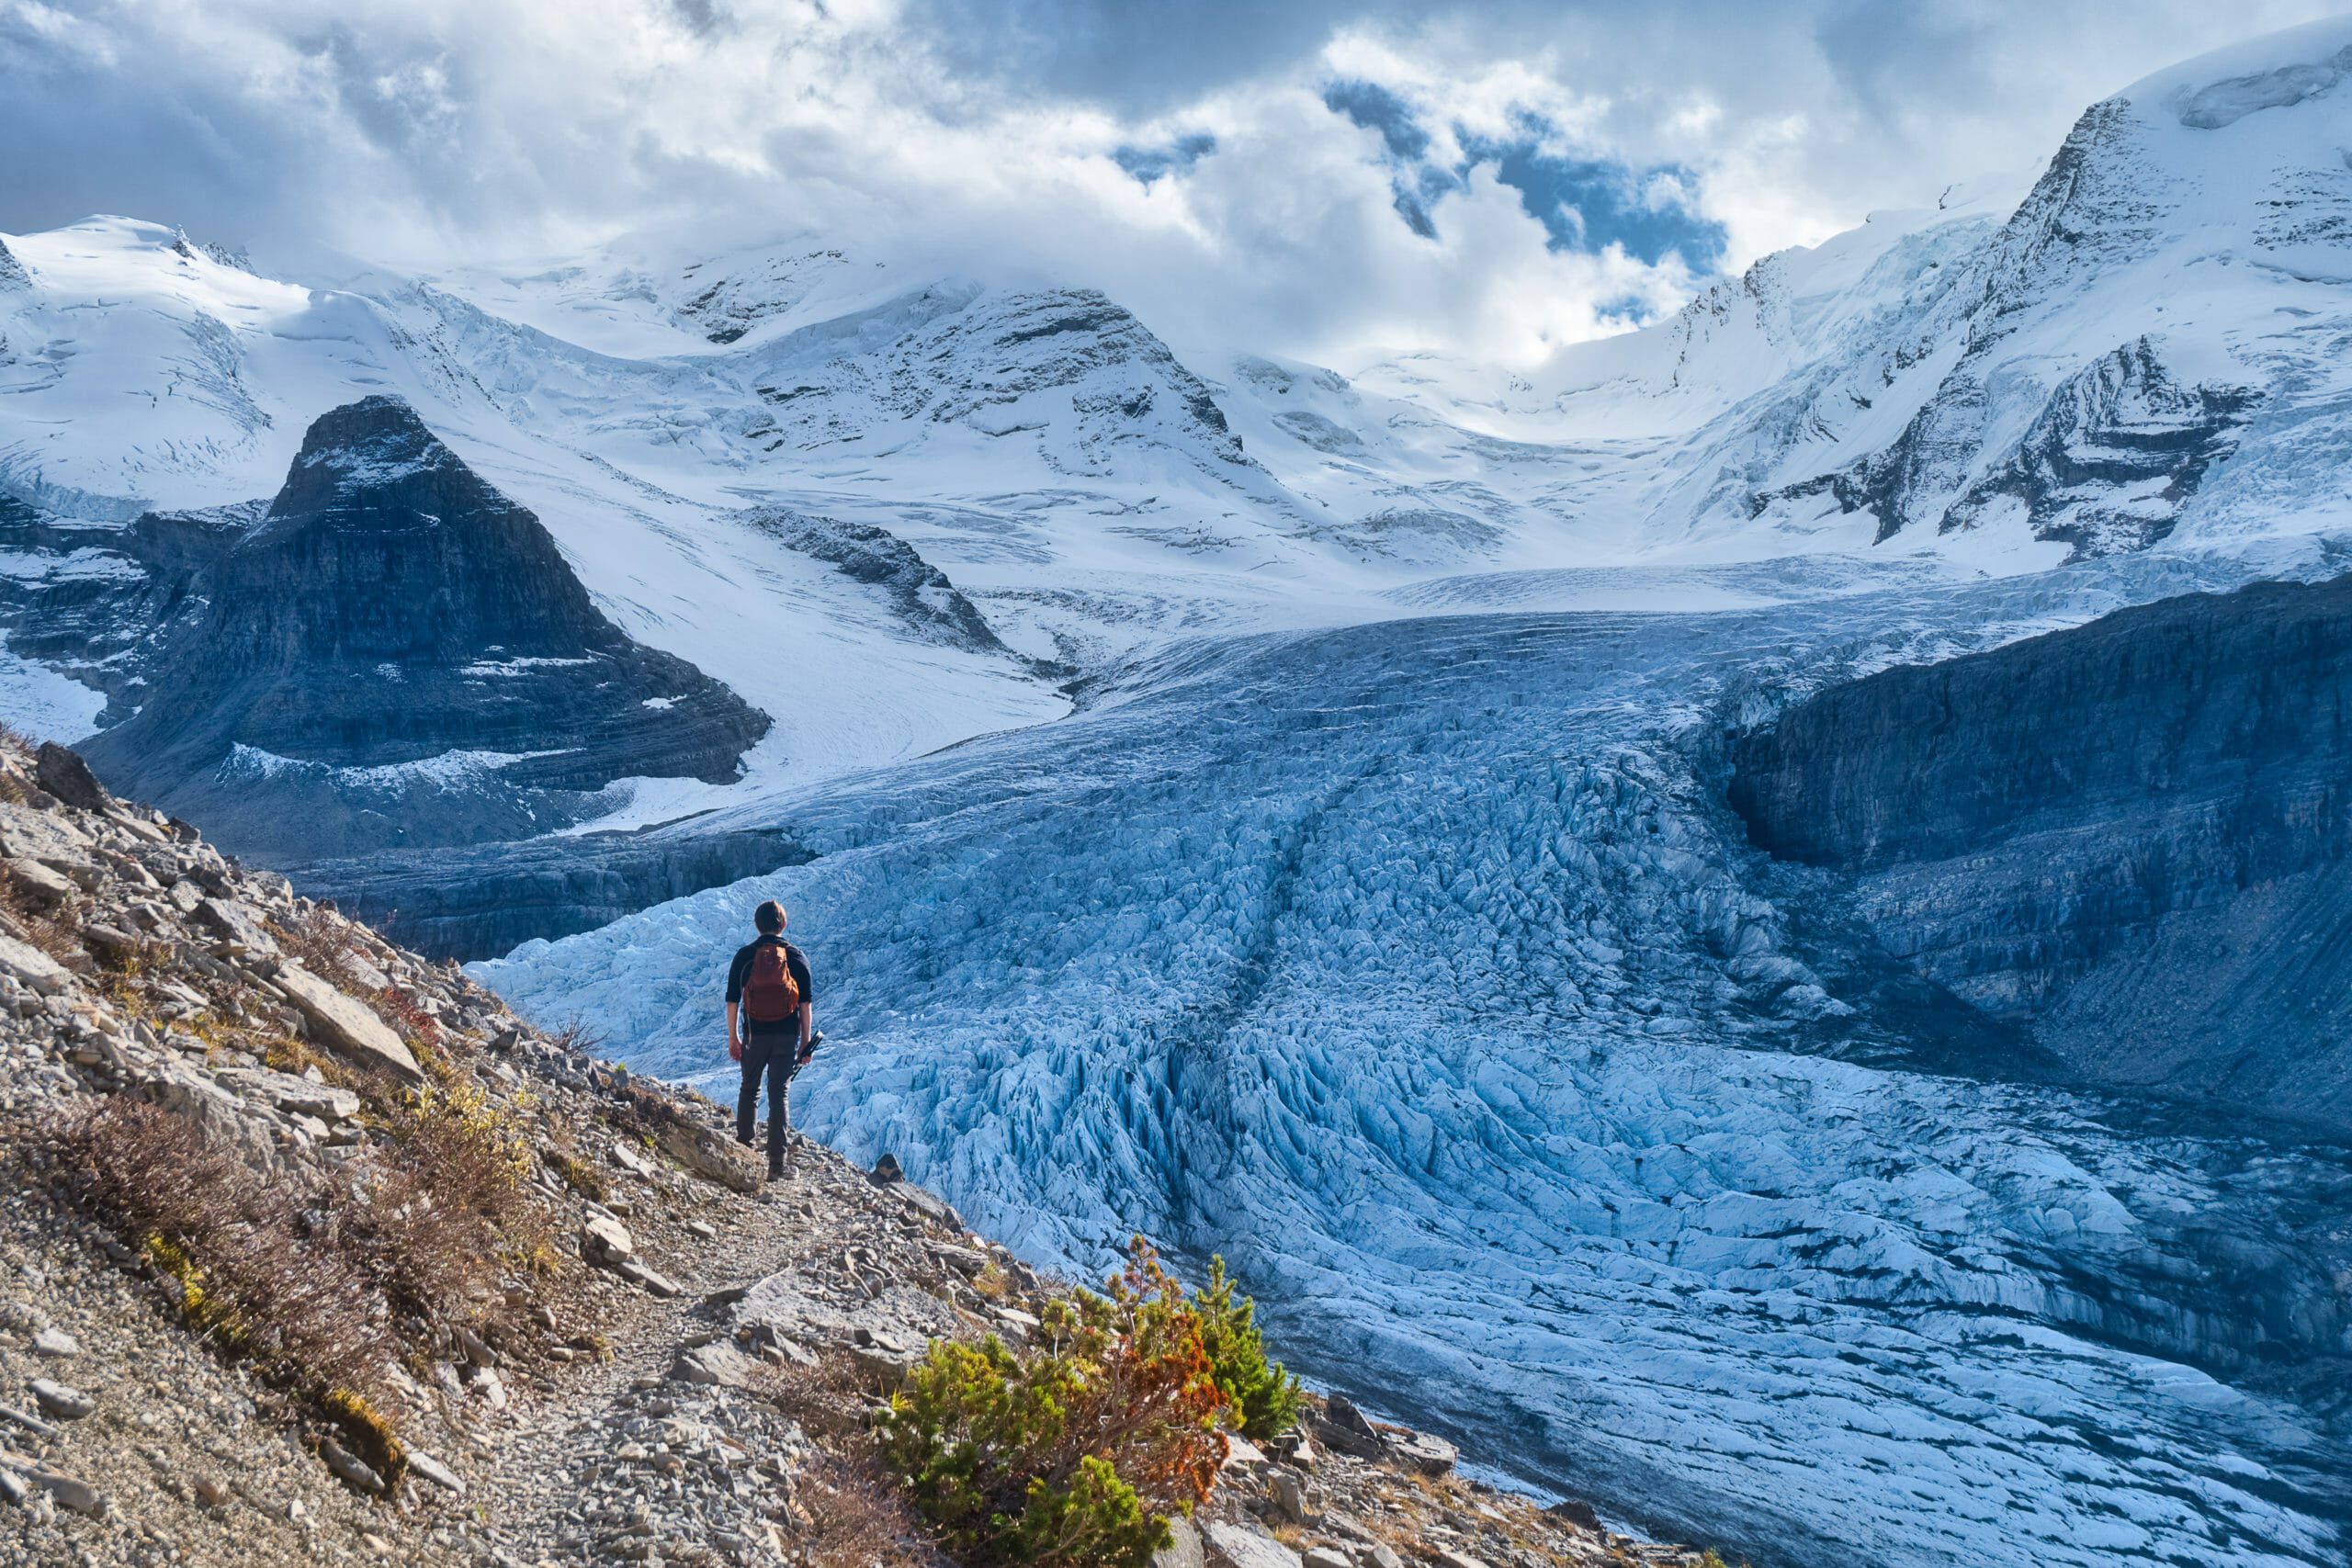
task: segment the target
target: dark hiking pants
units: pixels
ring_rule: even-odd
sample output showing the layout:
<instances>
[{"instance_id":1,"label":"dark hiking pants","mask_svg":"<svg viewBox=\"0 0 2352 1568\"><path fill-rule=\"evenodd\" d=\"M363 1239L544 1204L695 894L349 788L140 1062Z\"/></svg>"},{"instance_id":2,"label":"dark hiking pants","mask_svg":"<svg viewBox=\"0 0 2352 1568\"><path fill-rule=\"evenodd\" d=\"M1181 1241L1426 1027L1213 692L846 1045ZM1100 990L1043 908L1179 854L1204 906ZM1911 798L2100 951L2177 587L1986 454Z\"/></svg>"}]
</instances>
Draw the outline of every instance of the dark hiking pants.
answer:
<instances>
[{"instance_id":1,"label":"dark hiking pants","mask_svg":"<svg viewBox=\"0 0 2352 1568\"><path fill-rule=\"evenodd\" d=\"M788 1032L746 1032L742 1038L741 1083L737 1110L738 1141L749 1147L753 1143L760 1089L763 1072L767 1081L769 1109L766 1148L771 1171L781 1168L788 1122L788 1084L796 1070L798 1039L797 1027Z\"/></svg>"}]
</instances>

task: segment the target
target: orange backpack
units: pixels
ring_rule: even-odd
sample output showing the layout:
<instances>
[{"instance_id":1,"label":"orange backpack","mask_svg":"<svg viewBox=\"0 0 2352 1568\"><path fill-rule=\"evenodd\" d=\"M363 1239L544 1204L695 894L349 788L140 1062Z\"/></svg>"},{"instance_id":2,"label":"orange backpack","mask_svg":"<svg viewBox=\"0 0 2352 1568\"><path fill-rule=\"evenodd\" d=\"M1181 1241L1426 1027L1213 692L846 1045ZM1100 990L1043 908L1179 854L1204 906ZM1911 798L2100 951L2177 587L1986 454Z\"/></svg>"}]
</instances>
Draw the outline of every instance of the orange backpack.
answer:
<instances>
[{"instance_id":1,"label":"orange backpack","mask_svg":"<svg viewBox=\"0 0 2352 1568\"><path fill-rule=\"evenodd\" d=\"M800 991L789 966L786 946L779 941L763 941L757 943L742 994L747 1020L762 1023L786 1022L796 1018L800 1007Z\"/></svg>"}]
</instances>

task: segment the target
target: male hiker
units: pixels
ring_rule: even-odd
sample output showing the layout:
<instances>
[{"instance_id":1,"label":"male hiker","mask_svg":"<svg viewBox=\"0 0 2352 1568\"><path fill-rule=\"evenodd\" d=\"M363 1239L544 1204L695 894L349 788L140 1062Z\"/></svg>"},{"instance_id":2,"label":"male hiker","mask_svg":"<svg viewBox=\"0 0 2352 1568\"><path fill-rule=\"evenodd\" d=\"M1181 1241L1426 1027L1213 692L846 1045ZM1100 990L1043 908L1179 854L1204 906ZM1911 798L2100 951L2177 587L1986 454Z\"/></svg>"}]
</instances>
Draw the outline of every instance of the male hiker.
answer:
<instances>
[{"instance_id":1,"label":"male hiker","mask_svg":"<svg viewBox=\"0 0 2352 1568\"><path fill-rule=\"evenodd\" d=\"M788 1119L787 1100L789 1077L811 1057L818 1037L812 1032L812 984L805 956L783 939L786 919L783 908L773 900L762 903L752 916L758 937L737 953L730 967L726 995L729 1054L742 1068L737 1122L739 1143L752 1146L759 1090L763 1071L768 1080L769 1103L767 1156L770 1179L781 1178Z\"/></svg>"}]
</instances>

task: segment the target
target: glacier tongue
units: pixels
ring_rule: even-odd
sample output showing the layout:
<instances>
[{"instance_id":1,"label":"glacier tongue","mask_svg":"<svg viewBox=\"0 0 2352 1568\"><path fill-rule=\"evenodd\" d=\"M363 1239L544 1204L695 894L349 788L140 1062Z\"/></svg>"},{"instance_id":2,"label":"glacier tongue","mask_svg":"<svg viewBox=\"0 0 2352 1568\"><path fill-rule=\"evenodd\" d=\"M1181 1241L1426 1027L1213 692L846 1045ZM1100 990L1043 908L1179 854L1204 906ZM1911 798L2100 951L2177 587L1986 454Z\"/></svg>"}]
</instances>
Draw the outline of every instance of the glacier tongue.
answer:
<instances>
[{"instance_id":1,"label":"glacier tongue","mask_svg":"<svg viewBox=\"0 0 2352 1568\"><path fill-rule=\"evenodd\" d=\"M2165 555L2017 581L1697 615L1532 615L1444 618L1190 646L1136 669L1076 716L769 807L819 859L476 968L548 1021L582 1015L662 1074L723 1072L715 987L754 899L778 896L820 968L820 1016L838 1042L800 1081L802 1123L860 1158L888 1152L1035 1258L1090 1268L1136 1228L1189 1255L1233 1258L1304 1364L1464 1438L1472 1456L1768 1562L2093 1563L2125 1553L2212 1563L2338 1561L2352 1454L2335 1394L2346 1355L2346 1154L2221 1118L2039 1087L2032 1055L1872 955L1810 892L1809 874L1760 857L1723 805L1714 739L1727 716L1895 659L1965 650L2165 590L2232 584L2256 565Z\"/></svg>"}]
</instances>

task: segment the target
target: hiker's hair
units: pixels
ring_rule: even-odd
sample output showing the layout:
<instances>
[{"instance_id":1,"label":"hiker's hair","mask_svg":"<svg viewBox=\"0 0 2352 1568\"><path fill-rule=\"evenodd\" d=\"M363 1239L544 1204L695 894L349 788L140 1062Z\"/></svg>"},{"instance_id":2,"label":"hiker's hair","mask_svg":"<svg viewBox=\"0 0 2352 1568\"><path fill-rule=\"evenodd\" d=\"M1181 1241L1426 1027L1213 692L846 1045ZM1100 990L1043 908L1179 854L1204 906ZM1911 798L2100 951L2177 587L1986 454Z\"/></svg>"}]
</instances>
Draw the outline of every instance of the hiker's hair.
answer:
<instances>
[{"instance_id":1,"label":"hiker's hair","mask_svg":"<svg viewBox=\"0 0 2352 1568\"><path fill-rule=\"evenodd\" d=\"M786 913L781 904L774 900L768 900L758 906L753 914L755 927L762 934L777 934L786 926Z\"/></svg>"}]
</instances>

